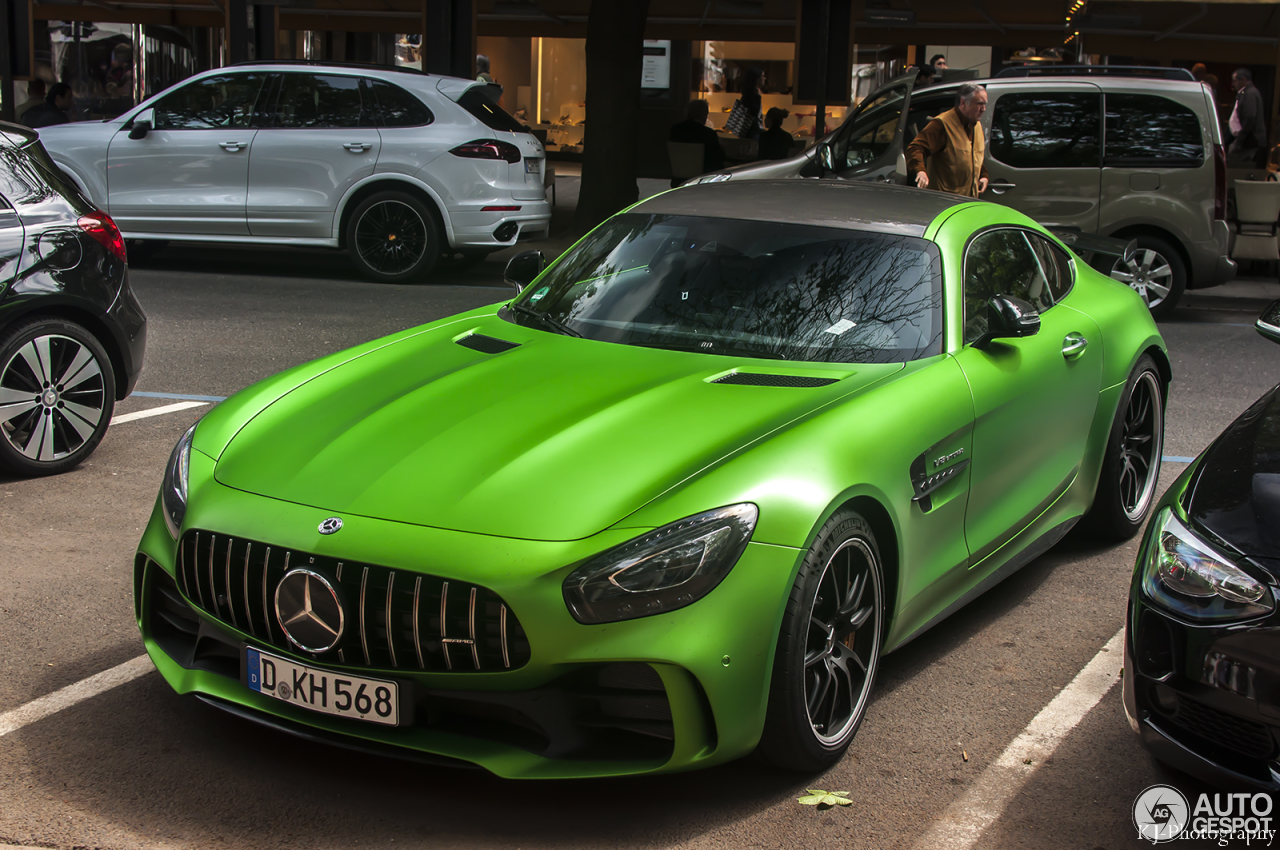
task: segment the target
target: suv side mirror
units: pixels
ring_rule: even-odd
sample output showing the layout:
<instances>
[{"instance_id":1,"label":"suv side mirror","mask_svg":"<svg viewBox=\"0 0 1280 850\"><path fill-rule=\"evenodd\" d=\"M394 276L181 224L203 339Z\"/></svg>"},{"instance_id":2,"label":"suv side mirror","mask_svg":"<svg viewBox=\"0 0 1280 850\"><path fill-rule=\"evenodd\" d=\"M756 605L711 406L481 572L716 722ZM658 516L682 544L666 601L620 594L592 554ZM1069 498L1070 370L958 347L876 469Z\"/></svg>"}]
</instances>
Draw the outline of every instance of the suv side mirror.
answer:
<instances>
[{"instance_id":1,"label":"suv side mirror","mask_svg":"<svg viewBox=\"0 0 1280 850\"><path fill-rule=\"evenodd\" d=\"M973 344L975 348L986 349L994 339L1005 338L1019 338L1035 335L1040 330L1040 317L1033 305L1021 299L1008 295L1002 294L994 297L987 303L987 332Z\"/></svg>"},{"instance_id":2,"label":"suv side mirror","mask_svg":"<svg viewBox=\"0 0 1280 850\"><path fill-rule=\"evenodd\" d=\"M1123 261L1127 264L1132 262L1138 250L1138 244L1136 239L1132 239L1125 245L1122 256Z\"/></svg>"},{"instance_id":3,"label":"suv side mirror","mask_svg":"<svg viewBox=\"0 0 1280 850\"><path fill-rule=\"evenodd\" d=\"M155 120L154 109L149 108L137 114L132 121L128 136L132 140L143 139L154 127Z\"/></svg>"},{"instance_id":4,"label":"suv side mirror","mask_svg":"<svg viewBox=\"0 0 1280 850\"><path fill-rule=\"evenodd\" d=\"M823 142L819 144L815 155L822 168L822 175L836 171L836 166L834 152L830 142Z\"/></svg>"},{"instance_id":5,"label":"suv side mirror","mask_svg":"<svg viewBox=\"0 0 1280 850\"><path fill-rule=\"evenodd\" d=\"M1257 320L1255 326L1259 333L1273 342L1280 342L1280 299L1271 303Z\"/></svg>"},{"instance_id":6,"label":"suv side mirror","mask_svg":"<svg viewBox=\"0 0 1280 850\"><path fill-rule=\"evenodd\" d=\"M515 287L518 294L539 275L545 266L545 257L541 251L526 251L513 256L505 268L504 276L505 282Z\"/></svg>"}]
</instances>

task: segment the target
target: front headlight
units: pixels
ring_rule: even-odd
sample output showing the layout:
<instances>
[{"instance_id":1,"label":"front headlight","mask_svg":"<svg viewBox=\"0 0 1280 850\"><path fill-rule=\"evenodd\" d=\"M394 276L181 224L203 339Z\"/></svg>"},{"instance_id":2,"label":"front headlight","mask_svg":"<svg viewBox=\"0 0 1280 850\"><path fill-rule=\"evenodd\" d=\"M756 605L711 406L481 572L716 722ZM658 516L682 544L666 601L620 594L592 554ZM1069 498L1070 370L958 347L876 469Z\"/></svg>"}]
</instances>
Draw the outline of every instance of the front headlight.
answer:
<instances>
[{"instance_id":1,"label":"front headlight","mask_svg":"<svg viewBox=\"0 0 1280 850\"><path fill-rule=\"evenodd\" d=\"M161 490L161 499L166 525L172 537L177 540L187 505L188 485L191 445L196 426L192 425L184 434L175 447L167 464Z\"/></svg>"},{"instance_id":2,"label":"front headlight","mask_svg":"<svg viewBox=\"0 0 1280 850\"><path fill-rule=\"evenodd\" d=\"M682 608L705 596L723 580L745 550L759 515L754 504L738 504L695 515L658 529L598 555L572 572L563 583L564 599L575 619L584 624L606 623L644 617Z\"/></svg>"},{"instance_id":3,"label":"front headlight","mask_svg":"<svg viewBox=\"0 0 1280 850\"><path fill-rule=\"evenodd\" d=\"M1170 508L1165 508L1156 517L1143 574L1143 588L1147 596L1173 613L1195 620L1216 620L1247 619L1267 614L1274 609L1274 598L1266 586L1214 551L1179 520Z\"/></svg>"}]
</instances>

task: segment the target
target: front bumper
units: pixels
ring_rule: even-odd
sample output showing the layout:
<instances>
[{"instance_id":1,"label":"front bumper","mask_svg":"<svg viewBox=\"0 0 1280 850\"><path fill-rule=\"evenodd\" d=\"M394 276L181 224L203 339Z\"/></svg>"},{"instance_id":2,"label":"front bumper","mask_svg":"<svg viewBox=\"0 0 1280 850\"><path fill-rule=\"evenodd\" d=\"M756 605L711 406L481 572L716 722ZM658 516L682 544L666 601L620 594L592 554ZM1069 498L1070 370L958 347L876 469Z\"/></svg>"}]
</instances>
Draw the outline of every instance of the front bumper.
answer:
<instances>
[{"instance_id":1,"label":"front bumper","mask_svg":"<svg viewBox=\"0 0 1280 850\"><path fill-rule=\"evenodd\" d=\"M320 565L336 558L484 586L506 602L528 639L528 662L517 668L466 670L418 669L416 658L357 668L327 658L288 652L210 614L182 591L176 548L156 507L135 561L136 614L148 653L170 686L273 726L362 749L465 762L511 778L564 778L676 771L725 762L753 751L762 730L777 630L800 551L752 543L727 578L705 598L679 611L620 623L586 627L571 618L561 593L563 578L583 559L641 533L640 529L611 530L582 541L559 543L511 540L346 516L342 533L326 538L315 529L331 513L245 494L212 481L210 460L193 452L192 495L185 526L214 530L316 557ZM396 680L411 704L408 721L391 728L312 712L251 690L242 682L244 646L251 646L313 666Z\"/></svg>"},{"instance_id":2,"label":"front bumper","mask_svg":"<svg viewBox=\"0 0 1280 850\"><path fill-rule=\"evenodd\" d=\"M1280 793L1280 612L1245 623L1186 623L1147 598L1140 578L1152 540L1152 522L1143 540L1131 590L1124 651L1123 702L1128 720L1144 747L1159 759L1214 786ZM1192 466L1174 483L1153 515L1163 507L1177 502L1194 470Z\"/></svg>"}]
</instances>

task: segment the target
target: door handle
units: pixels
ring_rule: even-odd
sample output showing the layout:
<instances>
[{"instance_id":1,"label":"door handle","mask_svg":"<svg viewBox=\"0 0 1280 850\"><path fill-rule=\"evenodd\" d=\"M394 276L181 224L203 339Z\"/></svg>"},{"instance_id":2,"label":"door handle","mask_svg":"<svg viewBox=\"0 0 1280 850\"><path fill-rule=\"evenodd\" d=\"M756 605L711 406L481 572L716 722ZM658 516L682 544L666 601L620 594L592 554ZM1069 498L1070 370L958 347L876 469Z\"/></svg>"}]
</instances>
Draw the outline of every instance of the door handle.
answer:
<instances>
[{"instance_id":1,"label":"door handle","mask_svg":"<svg viewBox=\"0 0 1280 850\"><path fill-rule=\"evenodd\" d=\"M237 152L242 148L246 146L246 143L237 141L231 141L227 142L218 143L220 147L229 152Z\"/></svg>"},{"instance_id":2,"label":"door handle","mask_svg":"<svg viewBox=\"0 0 1280 850\"><path fill-rule=\"evenodd\" d=\"M987 187L992 190L993 193L998 195L1003 194L1008 190L1016 188L1016 183L1004 182L998 183L994 182L990 182Z\"/></svg>"},{"instance_id":3,"label":"door handle","mask_svg":"<svg viewBox=\"0 0 1280 850\"><path fill-rule=\"evenodd\" d=\"M1082 354L1088 346L1088 340L1082 335L1074 332L1069 334L1064 338L1062 352L1065 359L1072 359Z\"/></svg>"},{"instance_id":4,"label":"door handle","mask_svg":"<svg viewBox=\"0 0 1280 850\"><path fill-rule=\"evenodd\" d=\"M361 153L372 147L372 143L344 143L343 146L348 151L356 153Z\"/></svg>"}]
</instances>

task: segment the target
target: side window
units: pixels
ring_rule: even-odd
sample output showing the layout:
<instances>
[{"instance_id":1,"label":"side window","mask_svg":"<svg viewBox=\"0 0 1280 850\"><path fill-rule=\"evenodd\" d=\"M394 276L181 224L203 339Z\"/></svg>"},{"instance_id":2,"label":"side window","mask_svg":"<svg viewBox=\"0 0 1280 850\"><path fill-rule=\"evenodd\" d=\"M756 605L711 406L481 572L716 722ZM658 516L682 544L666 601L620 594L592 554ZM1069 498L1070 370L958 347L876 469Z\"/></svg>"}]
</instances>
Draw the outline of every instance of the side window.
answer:
<instances>
[{"instance_id":1,"label":"side window","mask_svg":"<svg viewBox=\"0 0 1280 850\"><path fill-rule=\"evenodd\" d=\"M956 105L956 99L953 91L943 95L935 95L922 97L918 94L913 95L910 103L904 135L904 149L919 135L932 120Z\"/></svg>"},{"instance_id":2,"label":"side window","mask_svg":"<svg viewBox=\"0 0 1280 850\"><path fill-rule=\"evenodd\" d=\"M182 87L161 99L155 106L156 128L164 130L245 128L252 125L255 106L267 75L260 73L234 73L205 78Z\"/></svg>"},{"instance_id":3,"label":"side window","mask_svg":"<svg viewBox=\"0 0 1280 850\"><path fill-rule=\"evenodd\" d=\"M1070 291L1074 282L1069 256L1059 247L1039 234L1029 232L1024 235L1035 252L1048 285L1050 305L1060 302Z\"/></svg>"},{"instance_id":4,"label":"side window","mask_svg":"<svg viewBox=\"0 0 1280 850\"><path fill-rule=\"evenodd\" d=\"M434 118L431 112L424 103L411 93L394 84L382 80L366 79L365 83L372 95L373 104L378 126L388 128L424 126L432 123Z\"/></svg>"},{"instance_id":5,"label":"side window","mask_svg":"<svg viewBox=\"0 0 1280 850\"><path fill-rule=\"evenodd\" d=\"M493 130L516 132L531 132L528 128L503 110L496 101L501 89L497 86L472 86L458 100L458 104L483 124Z\"/></svg>"},{"instance_id":6,"label":"side window","mask_svg":"<svg viewBox=\"0 0 1280 850\"><path fill-rule=\"evenodd\" d=\"M1017 93L1000 96L995 103L991 122L988 152L994 159L1016 168L1100 167L1100 95L1093 93Z\"/></svg>"},{"instance_id":7,"label":"side window","mask_svg":"<svg viewBox=\"0 0 1280 850\"><path fill-rule=\"evenodd\" d=\"M373 127L371 110L364 108L358 77L290 73L283 75L272 124L275 128L300 129L317 129Z\"/></svg>"},{"instance_id":8,"label":"side window","mask_svg":"<svg viewBox=\"0 0 1280 850\"><path fill-rule=\"evenodd\" d=\"M966 254L964 288L965 325L964 342L970 345L987 331L987 302L996 295L1008 295L1028 301L1041 313L1053 305L1053 298L1041 262L1032 248L1025 231L1012 228L984 232L972 241Z\"/></svg>"},{"instance_id":9,"label":"side window","mask_svg":"<svg viewBox=\"0 0 1280 850\"><path fill-rule=\"evenodd\" d=\"M838 169L842 171L859 167L876 159L888 149L894 140L897 124L902 112L907 85L902 85L881 93L873 100L866 102L845 124L836 135L833 145L834 158Z\"/></svg>"},{"instance_id":10,"label":"side window","mask_svg":"<svg viewBox=\"0 0 1280 850\"><path fill-rule=\"evenodd\" d=\"M1205 154L1200 121L1192 110L1165 97L1139 94L1106 94L1106 131L1104 165L1116 167L1130 166L1135 167L1197 167L1203 163Z\"/></svg>"}]
</instances>

